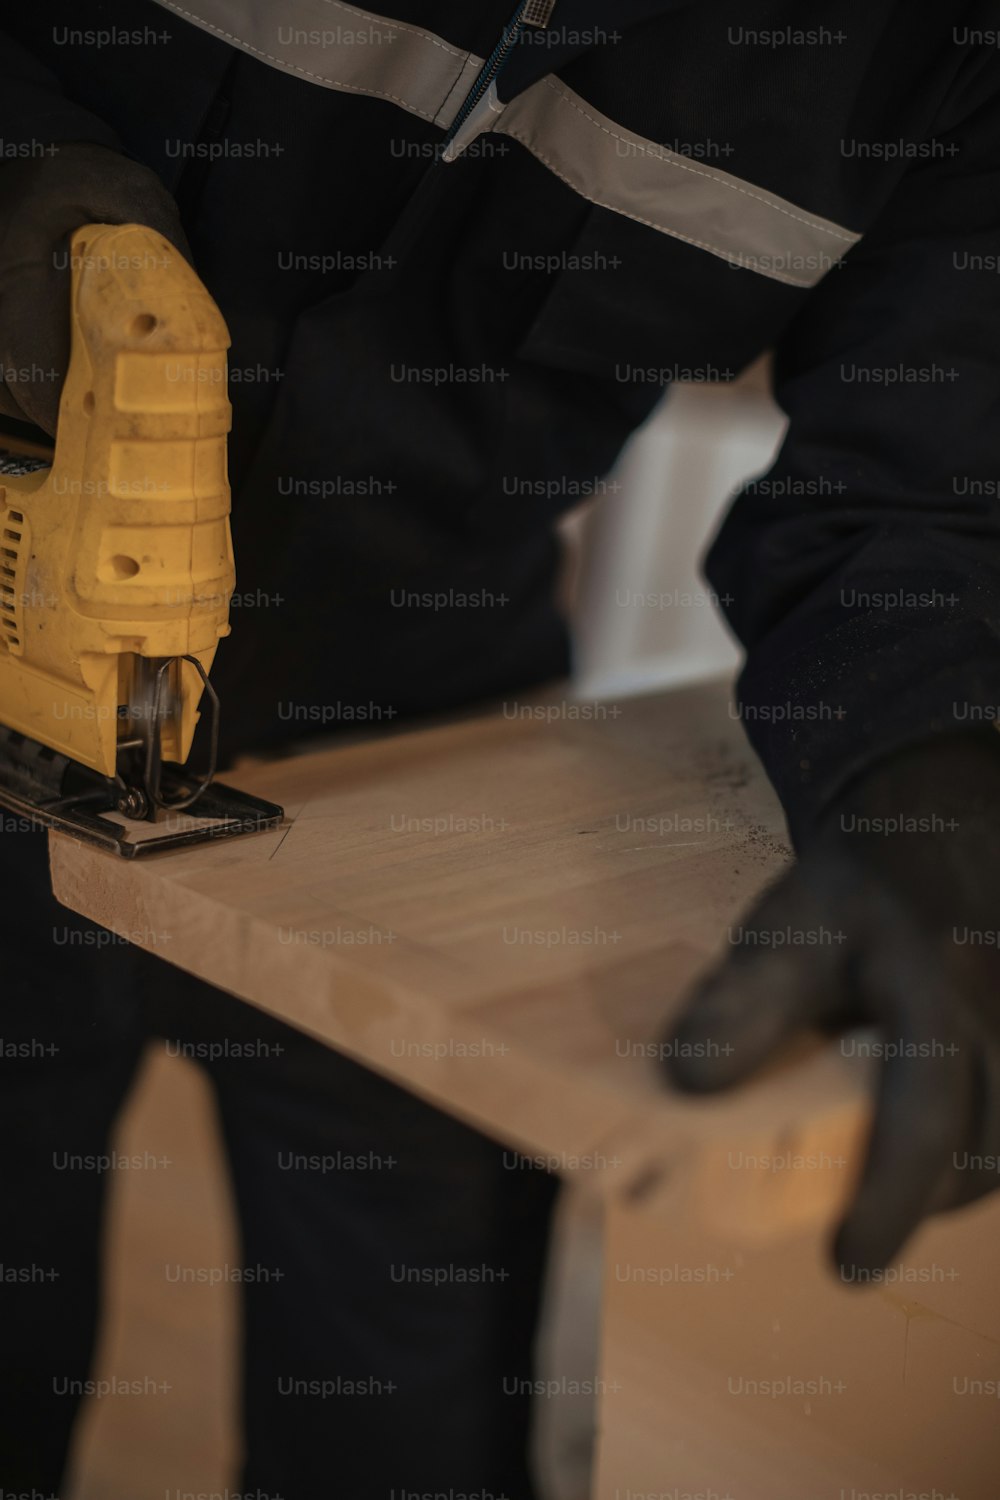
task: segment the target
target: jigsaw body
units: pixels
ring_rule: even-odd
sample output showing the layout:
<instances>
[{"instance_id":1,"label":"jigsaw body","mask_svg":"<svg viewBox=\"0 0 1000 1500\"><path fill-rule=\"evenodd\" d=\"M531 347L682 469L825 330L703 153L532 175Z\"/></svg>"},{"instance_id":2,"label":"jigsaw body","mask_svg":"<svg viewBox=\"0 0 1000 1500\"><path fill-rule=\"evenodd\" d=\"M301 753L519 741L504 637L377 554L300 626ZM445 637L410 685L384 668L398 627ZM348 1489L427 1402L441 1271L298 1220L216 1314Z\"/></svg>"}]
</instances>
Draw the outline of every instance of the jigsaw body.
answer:
<instances>
[{"instance_id":1,"label":"jigsaw body","mask_svg":"<svg viewBox=\"0 0 1000 1500\"><path fill-rule=\"evenodd\" d=\"M196 777L181 770L190 753L201 704L213 713L212 762L220 707L207 679L218 643L228 632L229 601L235 583L226 456L230 411L226 385L227 330L218 309L191 267L163 237L141 226L90 225L72 236L71 352L51 467L0 478L0 801L49 824L134 852L208 835L178 816L190 810L216 834L248 831L280 821L281 810L221 787L208 791L215 764ZM164 824L163 836L122 848L121 824L105 813Z\"/></svg>"}]
</instances>

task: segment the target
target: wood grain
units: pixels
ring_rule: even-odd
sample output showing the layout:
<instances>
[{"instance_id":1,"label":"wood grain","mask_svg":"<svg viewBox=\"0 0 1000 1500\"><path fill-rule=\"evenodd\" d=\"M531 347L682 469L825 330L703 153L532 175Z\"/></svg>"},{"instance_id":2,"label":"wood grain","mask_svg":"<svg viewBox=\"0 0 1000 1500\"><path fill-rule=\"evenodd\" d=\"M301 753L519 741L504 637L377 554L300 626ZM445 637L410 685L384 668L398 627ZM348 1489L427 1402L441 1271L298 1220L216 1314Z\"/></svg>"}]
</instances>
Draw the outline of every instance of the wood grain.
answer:
<instances>
[{"instance_id":1,"label":"wood grain","mask_svg":"<svg viewBox=\"0 0 1000 1500\"><path fill-rule=\"evenodd\" d=\"M1000 1391L1000 1196L924 1228L888 1281L864 1292L837 1284L824 1256L827 1233L851 1185L870 1111L865 1064L836 1047L803 1049L753 1085L716 1100L683 1100L666 1089L655 1054L666 1024L749 900L787 862L780 812L730 714L722 685L577 710L552 700L465 723L336 748L243 771L239 784L285 805L289 821L275 833L131 863L53 835L53 888L64 903L181 966L294 1023L602 1195L607 1212L597 1493L600 1499L859 1500L873 1495L995 1500L997 1457L996 1399L967 1392L970 1378Z\"/></svg>"},{"instance_id":2,"label":"wood grain","mask_svg":"<svg viewBox=\"0 0 1000 1500\"><path fill-rule=\"evenodd\" d=\"M714 684L674 693L592 705L548 700L505 705L493 716L251 766L232 780L286 806L287 825L268 834L127 863L57 834L51 840L52 878L59 901L180 966L297 1025L583 1184L672 1212L693 1210L744 1235L769 1238L803 1223L829 1222L847 1192L867 1109L864 1070L832 1048L781 1067L768 1078L718 1102L683 1099L665 1088L656 1053L666 1023L751 896L787 862L780 811L731 714L726 687ZM730 1151L822 1155L839 1163L780 1174L729 1170Z\"/></svg>"},{"instance_id":3,"label":"wood grain","mask_svg":"<svg viewBox=\"0 0 1000 1500\"><path fill-rule=\"evenodd\" d=\"M1000 1428L995 1391L1000 1390L1000 1199L996 1196L928 1223L880 1276L864 1287L837 1281L818 1236L805 1231L777 1242L737 1245L696 1219L664 1221L621 1205L608 1207L605 1249L597 1500L678 1500L684 1496L736 1500L996 1500L1000 1470Z\"/></svg>"}]
</instances>

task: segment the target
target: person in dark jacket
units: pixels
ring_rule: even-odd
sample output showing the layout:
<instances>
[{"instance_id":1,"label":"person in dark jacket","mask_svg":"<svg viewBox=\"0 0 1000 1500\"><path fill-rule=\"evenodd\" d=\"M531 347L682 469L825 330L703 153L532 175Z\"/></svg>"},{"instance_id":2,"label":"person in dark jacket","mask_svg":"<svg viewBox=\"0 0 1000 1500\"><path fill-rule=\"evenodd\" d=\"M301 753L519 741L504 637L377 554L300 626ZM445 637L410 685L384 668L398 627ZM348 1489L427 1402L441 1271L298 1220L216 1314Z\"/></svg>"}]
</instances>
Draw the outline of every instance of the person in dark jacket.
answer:
<instances>
[{"instance_id":1,"label":"person in dark jacket","mask_svg":"<svg viewBox=\"0 0 1000 1500\"><path fill-rule=\"evenodd\" d=\"M1000 411L1000 17L990 3L917 8L892 0L787 6L726 0L571 0L393 1L384 16L344 3L108 0L92 24L67 0L7 8L0 85L0 406L53 433L67 348L65 236L86 221L150 223L191 259L230 324L235 547L245 608L216 665L227 755L302 734L287 706L341 705L347 722L447 709L564 675L571 659L554 587L559 500L610 466L674 378L731 378L769 347L790 431L770 472L744 488L709 551L706 573L747 653L737 699L749 735L784 803L799 860L744 924L763 939L740 946L694 999L675 1039L716 1045L674 1049L673 1083L702 1091L738 1084L804 1025L874 1024L887 1042L866 1165L834 1250L842 1267L884 1266L924 1216L984 1193L1000 1150L996 807L1000 789ZM134 951L87 946L92 930L53 908L39 835L7 841L5 1036L33 1045L3 1055L4 1262L54 1268L46 1286L21 1288L9 1323L0 1440L5 1487L58 1487L96 1325L102 1174L55 1164L101 1156L147 1036L261 1044L210 1065L232 1167L247 1263L281 1267L283 1280L245 1286L244 1489L299 1500L322 1496L446 1490L529 1496L527 1400L503 1391L528 1373L554 1187L542 1173L504 1171L499 1147L300 1036ZM431 1290L386 1275L392 1261L494 1265L505 1277ZM281 1170L281 1159L327 1152L368 1158L375 1170L326 1177ZM841 931L838 944L773 947L768 931ZM335 1375L337 1403L315 1394Z\"/></svg>"}]
</instances>

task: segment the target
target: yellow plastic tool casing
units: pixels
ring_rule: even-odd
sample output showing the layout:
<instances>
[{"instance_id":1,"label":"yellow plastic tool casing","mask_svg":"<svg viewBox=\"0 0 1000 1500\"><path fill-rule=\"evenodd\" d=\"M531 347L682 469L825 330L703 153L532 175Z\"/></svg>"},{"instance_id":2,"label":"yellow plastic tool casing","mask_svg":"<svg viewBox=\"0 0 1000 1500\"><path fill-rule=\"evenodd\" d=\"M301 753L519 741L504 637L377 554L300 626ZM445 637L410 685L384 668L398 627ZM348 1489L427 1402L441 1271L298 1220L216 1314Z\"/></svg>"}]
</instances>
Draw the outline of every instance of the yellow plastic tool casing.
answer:
<instances>
[{"instance_id":1,"label":"yellow plastic tool casing","mask_svg":"<svg viewBox=\"0 0 1000 1500\"><path fill-rule=\"evenodd\" d=\"M208 673L220 638L228 634L229 602L235 583L225 442L231 419L226 380L227 330L222 316L190 265L162 236L142 226L88 225L72 235L71 355L60 407L52 468L20 477L0 476L0 723L110 777L115 773L120 704L127 704L134 657L167 658L194 655ZM178 712L164 727L163 758L183 763L189 754L203 684L193 665L180 663Z\"/></svg>"}]
</instances>

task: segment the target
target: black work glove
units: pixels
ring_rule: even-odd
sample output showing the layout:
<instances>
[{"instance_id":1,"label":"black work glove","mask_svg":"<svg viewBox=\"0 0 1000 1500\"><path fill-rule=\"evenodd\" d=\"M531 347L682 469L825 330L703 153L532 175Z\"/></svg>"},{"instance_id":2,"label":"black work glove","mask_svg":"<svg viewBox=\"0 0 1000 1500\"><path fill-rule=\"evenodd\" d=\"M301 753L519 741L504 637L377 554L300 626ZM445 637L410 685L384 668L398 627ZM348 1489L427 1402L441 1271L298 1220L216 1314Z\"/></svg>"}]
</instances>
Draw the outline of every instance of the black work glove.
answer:
<instances>
[{"instance_id":1,"label":"black work glove","mask_svg":"<svg viewBox=\"0 0 1000 1500\"><path fill-rule=\"evenodd\" d=\"M699 1093L724 1089L747 1078L788 1039L805 1027L840 1030L859 1025L874 1026L882 1043L875 1114L860 1185L833 1244L844 1279L862 1281L885 1266L925 1216L979 1197L1000 1185L1000 843L1000 736L989 728L946 736L889 756L848 787L828 811L814 837L806 840L798 863L772 886L733 935L744 939L699 989L671 1037L668 1072L678 1087Z\"/></svg>"},{"instance_id":2,"label":"black work glove","mask_svg":"<svg viewBox=\"0 0 1000 1500\"><path fill-rule=\"evenodd\" d=\"M152 170L102 146L75 143L52 147L52 154L0 163L0 413L35 424L54 436L69 353L69 234L86 223L141 223L159 232L191 260L175 202Z\"/></svg>"}]
</instances>

